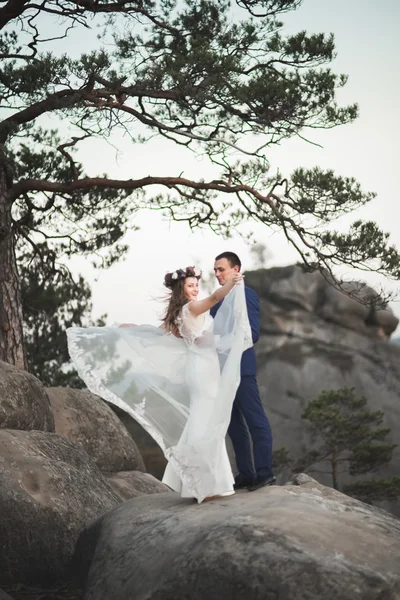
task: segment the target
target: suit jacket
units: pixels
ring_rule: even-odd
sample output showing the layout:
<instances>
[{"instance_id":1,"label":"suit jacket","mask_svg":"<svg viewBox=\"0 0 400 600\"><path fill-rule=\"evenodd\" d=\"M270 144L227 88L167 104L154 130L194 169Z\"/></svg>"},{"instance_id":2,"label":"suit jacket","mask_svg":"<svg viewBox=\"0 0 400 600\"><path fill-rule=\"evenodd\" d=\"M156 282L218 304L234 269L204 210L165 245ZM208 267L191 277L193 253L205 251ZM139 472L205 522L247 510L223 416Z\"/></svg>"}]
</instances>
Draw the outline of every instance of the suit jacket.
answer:
<instances>
[{"instance_id":1,"label":"suit jacket","mask_svg":"<svg viewBox=\"0 0 400 600\"><path fill-rule=\"evenodd\" d=\"M246 286L245 287L245 293L248 315L252 333L253 345L259 340L260 327L260 303L258 295L254 290ZM257 366L254 345L243 353L241 364L241 376L256 375ZM211 309L210 313L213 319L223 301L221 301Z\"/></svg>"}]
</instances>

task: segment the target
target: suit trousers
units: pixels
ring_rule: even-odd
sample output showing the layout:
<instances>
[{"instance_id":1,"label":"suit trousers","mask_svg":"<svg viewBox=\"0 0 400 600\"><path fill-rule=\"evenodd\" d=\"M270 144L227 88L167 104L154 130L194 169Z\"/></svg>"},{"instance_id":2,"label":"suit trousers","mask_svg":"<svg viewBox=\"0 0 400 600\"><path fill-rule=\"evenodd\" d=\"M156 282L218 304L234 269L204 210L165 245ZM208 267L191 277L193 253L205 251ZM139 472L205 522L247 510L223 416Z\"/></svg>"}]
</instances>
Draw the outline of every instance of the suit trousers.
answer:
<instances>
[{"instance_id":1,"label":"suit trousers","mask_svg":"<svg viewBox=\"0 0 400 600\"><path fill-rule=\"evenodd\" d=\"M273 476L272 467L272 434L270 424L262 405L256 378L251 376L242 376L233 405L231 420L228 430L234 448L236 459L236 463L241 479L253 480L257 477L266 478Z\"/></svg>"}]
</instances>

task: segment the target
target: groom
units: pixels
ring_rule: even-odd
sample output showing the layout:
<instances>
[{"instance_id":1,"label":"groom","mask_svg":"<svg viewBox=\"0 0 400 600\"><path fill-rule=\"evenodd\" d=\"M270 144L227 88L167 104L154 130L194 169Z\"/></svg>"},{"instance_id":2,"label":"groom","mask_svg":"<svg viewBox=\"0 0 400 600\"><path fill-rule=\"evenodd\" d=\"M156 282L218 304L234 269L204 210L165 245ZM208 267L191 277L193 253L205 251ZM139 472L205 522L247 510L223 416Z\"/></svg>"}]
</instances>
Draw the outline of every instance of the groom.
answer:
<instances>
[{"instance_id":1,"label":"groom","mask_svg":"<svg viewBox=\"0 0 400 600\"><path fill-rule=\"evenodd\" d=\"M241 365L241 379L233 405L232 413L228 433L232 441L235 453L237 467L239 472L235 479L234 489L246 488L250 491L254 491L266 485L274 484L276 480L272 471L272 435L270 425L261 402L256 377L256 358L253 345L243 353ZM241 262L238 256L232 252L225 252L215 257L214 272L220 285L224 284L240 271ZM260 307L259 298L256 292L250 288L245 287L245 292L248 315L252 332L253 343L258 342L260 326ZM214 317L222 303L220 303L211 309L211 315ZM254 463L253 462L251 443L253 447Z\"/></svg>"}]
</instances>

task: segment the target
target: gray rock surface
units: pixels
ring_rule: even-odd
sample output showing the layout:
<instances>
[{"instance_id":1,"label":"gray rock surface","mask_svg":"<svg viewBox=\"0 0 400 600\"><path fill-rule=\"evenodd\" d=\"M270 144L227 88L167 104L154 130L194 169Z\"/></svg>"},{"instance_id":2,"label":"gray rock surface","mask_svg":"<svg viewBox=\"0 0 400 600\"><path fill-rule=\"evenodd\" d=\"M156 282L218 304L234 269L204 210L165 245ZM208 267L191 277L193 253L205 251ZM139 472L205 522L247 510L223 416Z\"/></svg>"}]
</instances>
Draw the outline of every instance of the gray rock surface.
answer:
<instances>
[{"instance_id":1,"label":"gray rock surface","mask_svg":"<svg viewBox=\"0 0 400 600\"><path fill-rule=\"evenodd\" d=\"M160 482L160 481L150 474L137 471L125 471L121 472L113 473L106 476L107 481L118 495L122 501L148 494L160 493L169 491L168 487Z\"/></svg>"},{"instance_id":2,"label":"gray rock surface","mask_svg":"<svg viewBox=\"0 0 400 600\"><path fill-rule=\"evenodd\" d=\"M106 403L100 398L87 391L68 388L48 388L47 391L53 411L55 424L55 432L82 446L89 455L96 463L99 469L104 472L111 472L135 470L145 471L145 466L141 455L135 442L121 421Z\"/></svg>"},{"instance_id":3,"label":"gray rock surface","mask_svg":"<svg viewBox=\"0 0 400 600\"><path fill-rule=\"evenodd\" d=\"M24 430L29 430L54 431L54 421L52 411L49 400L44 387L41 382L32 375L9 364L0 361L0 428L4 428Z\"/></svg>"},{"instance_id":4,"label":"gray rock surface","mask_svg":"<svg viewBox=\"0 0 400 600\"><path fill-rule=\"evenodd\" d=\"M0 584L4 587L16 583L40 587L58 583L69 576L68 570L70 560L77 537L84 526L118 504L120 500L90 458L83 449L69 440L56 434L37 431L23 431L0 429Z\"/></svg>"},{"instance_id":5,"label":"gray rock surface","mask_svg":"<svg viewBox=\"0 0 400 600\"><path fill-rule=\"evenodd\" d=\"M188 600L333 600L398 600L400 596L400 521L385 512L359 502L323 486L305 475L293 485L267 487L253 493L243 492L231 497L200 504L182 499L172 492L137 498L124 503L84 530L78 541L73 562L85 585L84 600Z\"/></svg>"},{"instance_id":6,"label":"gray rock surface","mask_svg":"<svg viewBox=\"0 0 400 600\"><path fill-rule=\"evenodd\" d=\"M275 450L285 446L296 458L309 448L311 441L301 414L310 400L318 396L321 391L354 386L358 395L366 396L371 410L384 410L386 426L392 429L388 440L394 443L400 442L400 346L384 341L394 330L399 322L390 310L374 312L330 286L319 273L305 274L299 267L286 267L246 273L246 284L258 292L261 300L261 332L259 342L255 345L258 362L258 379L262 400L271 422ZM378 476L400 475L400 447L398 447L389 466L379 472ZM380 504L400 517L400 501ZM315 476L323 483L332 485L328 475L316 471ZM341 479L342 484L352 480L345 472ZM323 465L317 465L318 470L326 471ZM284 481L285 473L280 481Z\"/></svg>"}]
</instances>

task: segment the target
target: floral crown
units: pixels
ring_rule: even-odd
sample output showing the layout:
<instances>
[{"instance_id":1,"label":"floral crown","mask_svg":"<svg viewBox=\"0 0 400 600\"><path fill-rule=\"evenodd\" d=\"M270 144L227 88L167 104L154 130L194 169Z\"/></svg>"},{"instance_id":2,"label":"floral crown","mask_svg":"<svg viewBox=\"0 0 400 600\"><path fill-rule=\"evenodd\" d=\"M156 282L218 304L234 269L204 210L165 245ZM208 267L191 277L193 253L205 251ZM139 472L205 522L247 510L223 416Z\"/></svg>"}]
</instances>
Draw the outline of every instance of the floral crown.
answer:
<instances>
[{"instance_id":1,"label":"floral crown","mask_svg":"<svg viewBox=\"0 0 400 600\"><path fill-rule=\"evenodd\" d=\"M175 282L179 280L184 279L188 277L195 277L199 280L202 276L202 271L193 266L189 266L184 269L177 269L176 271L166 274L164 278L164 285L168 288L172 288Z\"/></svg>"}]
</instances>

